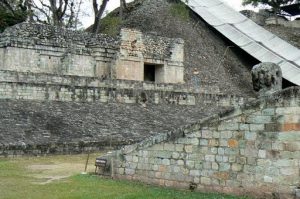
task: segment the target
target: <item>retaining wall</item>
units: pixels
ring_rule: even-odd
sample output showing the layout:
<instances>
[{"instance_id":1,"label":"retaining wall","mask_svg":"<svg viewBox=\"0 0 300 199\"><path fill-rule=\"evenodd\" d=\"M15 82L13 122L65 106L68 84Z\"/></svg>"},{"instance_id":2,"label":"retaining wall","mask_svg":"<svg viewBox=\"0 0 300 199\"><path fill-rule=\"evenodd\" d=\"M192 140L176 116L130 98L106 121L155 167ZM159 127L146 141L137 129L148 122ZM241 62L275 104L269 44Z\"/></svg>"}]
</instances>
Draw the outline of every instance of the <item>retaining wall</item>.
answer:
<instances>
[{"instance_id":1,"label":"retaining wall","mask_svg":"<svg viewBox=\"0 0 300 199\"><path fill-rule=\"evenodd\" d=\"M246 99L240 96L226 95L219 92L213 86L203 83L203 86L197 91L184 84L162 84L122 80L106 80L98 78L75 76L70 76L29 73L16 72L0 70L0 99L14 99L37 100L64 101L87 102L101 102L105 103L110 102L115 102L132 104L137 103L170 104L187 105L215 104L218 106L231 106L243 103Z\"/></svg>"},{"instance_id":2,"label":"retaining wall","mask_svg":"<svg viewBox=\"0 0 300 199\"><path fill-rule=\"evenodd\" d=\"M266 198L294 198L296 189L300 184L300 90L298 86L274 94L271 96L254 101L245 105L200 121L192 125L186 126L170 133L157 135L137 144L124 147L121 151L116 152L114 172L115 177L130 180L136 180L168 187L191 188L202 191L213 191Z\"/></svg>"}]
</instances>

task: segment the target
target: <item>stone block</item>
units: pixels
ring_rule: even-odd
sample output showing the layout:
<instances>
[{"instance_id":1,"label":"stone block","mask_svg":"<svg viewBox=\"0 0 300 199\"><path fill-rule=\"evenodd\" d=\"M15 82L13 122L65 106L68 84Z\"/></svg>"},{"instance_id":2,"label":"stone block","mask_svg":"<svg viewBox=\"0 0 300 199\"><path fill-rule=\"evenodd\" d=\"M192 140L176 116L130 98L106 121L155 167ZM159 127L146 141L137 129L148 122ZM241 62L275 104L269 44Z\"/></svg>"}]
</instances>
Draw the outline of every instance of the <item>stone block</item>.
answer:
<instances>
[{"instance_id":1,"label":"stone block","mask_svg":"<svg viewBox=\"0 0 300 199\"><path fill-rule=\"evenodd\" d=\"M134 175L135 174L135 170L133 169L125 168L125 174L128 175Z\"/></svg>"},{"instance_id":2,"label":"stone block","mask_svg":"<svg viewBox=\"0 0 300 199\"><path fill-rule=\"evenodd\" d=\"M139 162L139 160L138 156L133 156L132 159L133 162L135 163Z\"/></svg>"},{"instance_id":3,"label":"stone block","mask_svg":"<svg viewBox=\"0 0 300 199\"><path fill-rule=\"evenodd\" d=\"M228 159L229 163L237 162L236 161L236 156L230 156L228 157L229 161Z\"/></svg>"},{"instance_id":4,"label":"stone block","mask_svg":"<svg viewBox=\"0 0 300 199\"><path fill-rule=\"evenodd\" d=\"M300 131L296 131L298 132L280 132L278 135L278 141L300 141Z\"/></svg>"},{"instance_id":5,"label":"stone block","mask_svg":"<svg viewBox=\"0 0 300 199\"><path fill-rule=\"evenodd\" d=\"M267 108L262 110L262 115L266 115L271 116L275 115L275 109L273 108Z\"/></svg>"},{"instance_id":6,"label":"stone block","mask_svg":"<svg viewBox=\"0 0 300 199\"><path fill-rule=\"evenodd\" d=\"M125 159L127 162L132 162L133 158L133 156L127 155L126 154Z\"/></svg>"},{"instance_id":7,"label":"stone block","mask_svg":"<svg viewBox=\"0 0 300 199\"><path fill-rule=\"evenodd\" d=\"M233 148L237 148L239 144L239 142L237 140L233 139L229 139L228 142L228 147Z\"/></svg>"},{"instance_id":8,"label":"stone block","mask_svg":"<svg viewBox=\"0 0 300 199\"><path fill-rule=\"evenodd\" d=\"M155 178L159 178L158 179L162 178L162 172L155 172Z\"/></svg>"},{"instance_id":9,"label":"stone block","mask_svg":"<svg viewBox=\"0 0 300 199\"><path fill-rule=\"evenodd\" d=\"M125 171L125 169L123 168L119 168L118 170L118 174L123 175L124 175Z\"/></svg>"},{"instance_id":10,"label":"stone block","mask_svg":"<svg viewBox=\"0 0 300 199\"><path fill-rule=\"evenodd\" d=\"M229 163L225 163L221 162L223 163L219 163L219 171L229 171L230 169L230 164Z\"/></svg>"},{"instance_id":11,"label":"stone block","mask_svg":"<svg viewBox=\"0 0 300 199\"><path fill-rule=\"evenodd\" d=\"M295 152L287 151L281 151L280 153L280 157L284 159L299 159L300 155L300 151L293 151Z\"/></svg>"},{"instance_id":12,"label":"stone block","mask_svg":"<svg viewBox=\"0 0 300 199\"><path fill-rule=\"evenodd\" d=\"M184 147L184 151L187 153L192 153L193 151L193 145L185 145Z\"/></svg>"},{"instance_id":13,"label":"stone block","mask_svg":"<svg viewBox=\"0 0 300 199\"><path fill-rule=\"evenodd\" d=\"M219 167L218 163L214 162L212 162L212 169L214 170L218 170L219 168Z\"/></svg>"},{"instance_id":14,"label":"stone block","mask_svg":"<svg viewBox=\"0 0 300 199\"><path fill-rule=\"evenodd\" d=\"M224 155L225 153L225 152L224 148L218 148L218 155Z\"/></svg>"},{"instance_id":15,"label":"stone block","mask_svg":"<svg viewBox=\"0 0 300 199\"><path fill-rule=\"evenodd\" d=\"M244 131L249 131L250 130L250 126L251 125L247 124L240 123L239 126L239 130Z\"/></svg>"},{"instance_id":16,"label":"stone block","mask_svg":"<svg viewBox=\"0 0 300 199\"><path fill-rule=\"evenodd\" d=\"M216 162L223 162L223 156L221 155L216 155Z\"/></svg>"},{"instance_id":17,"label":"stone block","mask_svg":"<svg viewBox=\"0 0 300 199\"><path fill-rule=\"evenodd\" d=\"M220 136L221 136L219 131L213 131L213 138L220 138Z\"/></svg>"},{"instance_id":18,"label":"stone block","mask_svg":"<svg viewBox=\"0 0 300 199\"><path fill-rule=\"evenodd\" d=\"M217 156L213 155L205 155L205 160L209 162L214 162L215 161L215 157Z\"/></svg>"},{"instance_id":19,"label":"stone block","mask_svg":"<svg viewBox=\"0 0 300 199\"><path fill-rule=\"evenodd\" d=\"M256 140L257 136L257 133L253 132L245 132L245 139L247 140L251 140L252 141Z\"/></svg>"},{"instance_id":20,"label":"stone block","mask_svg":"<svg viewBox=\"0 0 300 199\"><path fill-rule=\"evenodd\" d=\"M177 163L177 165L182 166L185 164L183 160L178 160Z\"/></svg>"},{"instance_id":21,"label":"stone block","mask_svg":"<svg viewBox=\"0 0 300 199\"><path fill-rule=\"evenodd\" d=\"M136 169L138 164L136 163L129 163L129 166L127 166L131 169Z\"/></svg>"},{"instance_id":22,"label":"stone block","mask_svg":"<svg viewBox=\"0 0 300 199\"><path fill-rule=\"evenodd\" d=\"M258 159L257 162L258 167L259 166L270 167L272 165L272 161L268 159Z\"/></svg>"},{"instance_id":23,"label":"stone block","mask_svg":"<svg viewBox=\"0 0 300 199\"><path fill-rule=\"evenodd\" d=\"M217 172L213 174L214 177L220 180L224 180L224 181L229 179L230 176L228 172Z\"/></svg>"},{"instance_id":24,"label":"stone block","mask_svg":"<svg viewBox=\"0 0 300 199\"><path fill-rule=\"evenodd\" d=\"M200 180L201 184L206 185L211 185L211 178L205 177L201 177Z\"/></svg>"},{"instance_id":25,"label":"stone block","mask_svg":"<svg viewBox=\"0 0 300 199\"><path fill-rule=\"evenodd\" d=\"M213 169L212 168L212 162L204 162L203 164L203 168L209 170Z\"/></svg>"},{"instance_id":26,"label":"stone block","mask_svg":"<svg viewBox=\"0 0 300 199\"><path fill-rule=\"evenodd\" d=\"M250 131L257 132L257 131L261 131L265 130L265 125L263 124L250 124Z\"/></svg>"},{"instance_id":27,"label":"stone block","mask_svg":"<svg viewBox=\"0 0 300 199\"><path fill-rule=\"evenodd\" d=\"M182 144L176 144L175 146L175 150L178 152L183 152L184 148L184 145Z\"/></svg>"},{"instance_id":28,"label":"stone block","mask_svg":"<svg viewBox=\"0 0 300 199\"><path fill-rule=\"evenodd\" d=\"M228 141L227 139L220 139L219 142L221 147L227 147Z\"/></svg>"},{"instance_id":29,"label":"stone block","mask_svg":"<svg viewBox=\"0 0 300 199\"><path fill-rule=\"evenodd\" d=\"M219 146L219 139L209 139L208 144L211 148L212 147Z\"/></svg>"},{"instance_id":30,"label":"stone block","mask_svg":"<svg viewBox=\"0 0 300 199\"><path fill-rule=\"evenodd\" d=\"M165 143L164 146L163 146L165 151L174 151L175 150L175 146L176 145L172 144Z\"/></svg>"},{"instance_id":31,"label":"stone block","mask_svg":"<svg viewBox=\"0 0 300 199\"><path fill-rule=\"evenodd\" d=\"M222 123L222 124L218 126L218 130L220 131L235 130L239 130L239 124L236 122L229 122L231 123L227 122L229 123ZM221 135L222 137L222 134Z\"/></svg>"},{"instance_id":32,"label":"stone block","mask_svg":"<svg viewBox=\"0 0 300 199\"><path fill-rule=\"evenodd\" d=\"M178 159L180 157L180 153L176 152L173 152L172 155L173 160L174 159Z\"/></svg>"},{"instance_id":33,"label":"stone block","mask_svg":"<svg viewBox=\"0 0 300 199\"><path fill-rule=\"evenodd\" d=\"M218 148L216 147L212 147L210 151L212 155L213 153L215 156L218 152Z\"/></svg>"},{"instance_id":34,"label":"stone block","mask_svg":"<svg viewBox=\"0 0 300 199\"><path fill-rule=\"evenodd\" d=\"M163 145L161 144L157 144L153 145L150 149L150 150L163 151L164 149Z\"/></svg>"},{"instance_id":35,"label":"stone block","mask_svg":"<svg viewBox=\"0 0 300 199\"><path fill-rule=\"evenodd\" d=\"M276 114L280 115L295 114L300 114L300 107L278 107L280 108L276 108Z\"/></svg>"},{"instance_id":36,"label":"stone block","mask_svg":"<svg viewBox=\"0 0 300 199\"><path fill-rule=\"evenodd\" d=\"M213 138L213 132L209 130L202 130L201 134L202 132L202 138Z\"/></svg>"},{"instance_id":37,"label":"stone block","mask_svg":"<svg viewBox=\"0 0 300 199\"><path fill-rule=\"evenodd\" d=\"M237 172L242 171L243 167L243 165L234 163L233 165L232 163L232 170Z\"/></svg>"},{"instance_id":38,"label":"stone block","mask_svg":"<svg viewBox=\"0 0 300 199\"><path fill-rule=\"evenodd\" d=\"M200 170L190 170L190 175L194 177L196 177L200 176Z\"/></svg>"},{"instance_id":39,"label":"stone block","mask_svg":"<svg viewBox=\"0 0 300 199\"><path fill-rule=\"evenodd\" d=\"M195 167L195 163L196 162L192 161L187 160L186 163L186 165L189 169L193 169Z\"/></svg>"},{"instance_id":40,"label":"stone block","mask_svg":"<svg viewBox=\"0 0 300 199\"><path fill-rule=\"evenodd\" d=\"M221 139L228 139L232 138L233 134L233 132L231 131L221 131L220 133Z\"/></svg>"},{"instance_id":41,"label":"stone block","mask_svg":"<svg viewBox=\"0 0 300 199\"><path fill-rule=\"evenodd\" d=\"M299 168L281 168L280 171L281 174L287 176L291 176L291 175L295 176L299 176Z\"/></svg>"},{"instance_id":42,"label":"stone block","mask_svg":"<svg viewBox=\"0 0 300 199\"><path fill-rule=\"evenodd\" d=\"M259 150L258 153L258 157L263 159L266 158L266 150Z\"/></svg>"},{"instance_id":43,"label":"stone block","mask_svg":"<svg viewBox=\"0 0 300 199\"><path fill-rule=\"evenodd\" d=\"M223 162L228 162L229 160L228 156L223 156Z\"/></svg>"},{"instance_id":44,"label":"stone block","mask_svg":"<svg viewBox=\"0 0 300 199\"><path fill-rule=\"evenodd\" d=\"M179 173L180 171L181 170L179 166L174 166L173 165L172 170L174 173Z\"/></svg>"},{"instance_id":45,"label":"stone block","mask_svg":"<svg viewBox=\"0 0 300 199\"><path fill-rule=\"evenodd\" d=\"M280 130L285 132L294 131L300 131L300 124L299 122L295 123L291 123L290 121L287 122L282 124L280 128Z\"/></svg>"},{"instance_id":46,"label":"stone block","mask_svg":"<svg viewBox=\"0 0 300 199\"><path fill-rule=\"evenodd\" d=\"M242 183L240 181L234 180L226 180L226 186L231 187L241 187Z\"/></svg>"},{"instance_id":47,"label":"stone block","mask_svg":"<svg viewBox=\"0 0 300 199\"><path fill-rule=\"evenodd\" d=\"M163 159L162 162L163 165L170 165L170 160L168 159Z\"/></svg>"},{"instance_id":48,"label":"stone block","mask_svg":"<svg viewBox=\"0 0 300 199\"><path fill-rule=\"evenodd\" d=\"M165 186L168 187L173 187L175 182L174 181L166 180L165 182Z\"/></svg>"},{"instance_id":49,"label":"stone block","mask_svg":"<svg viewBox=\"0 0 300 199\"><path fill-rule=\"evenodd\" d=\"M197 138L193 138L191 139L190 140L190 144L198 146L196 145L199 145L199 139Z\"/></svg>"},{"instance_id":50,"label":"stone block","mask_svg":"<svg viewBox=\"0 0 300 199\"><path fill-rule=\"evenodd\" d=\"M152 168L153 171L158 171L159 170L159 166L157 165L153 165Z\"/></svg>"},{"instance_id":51,"label":"stone block","mask_svg":"<svg viewBox=\"0 0 300 199\"><path fill-rule=\"evenodd\" d=\"M250 165L256 165L257 164L256 157L247 157L247 164Z\"/></svg>"},{"instance_id":52,"label":"stone block","mask_svg":"<svg viewBox=\"0 0 300 199\"><path fill-rule=\"evenodd\" d=\"M200 177L194 177L194 178L193 182L197 184L201 183L200 182Z\"/></svg>"},{"instance_id":53,"label":"stone block","mask_svg":"<svg viewBox=\"0 0 300 199\"><path fill-rule=\"evenodd\" d=\"M207 146L208 144L208 140L206 139L200 139L200 146Z\"/></svg>"},{"instance_id":54,"label":"stone block","mask_svg":"<svg viewBox=\"0 0 300 199\"><path fill-rule=\"evenodd\" d=\"M225 148L225 154L228 155L238 155L240 150L237 148Z\"/></svg>"},{"instance_id":55,"label":"stone block","mask_svg":"<svg viewBox=\"0 0 300 199\"><path fill-rule=\"evenodd\" d=\"M270 123L274 122L272 120L272 116L258 115L252 115L246 118L246 123L255 124L263 124Z\"/></svg>"},{"instance_id":56,"label":"stone block","mask_svg":"<svg viewBox=\"0 0 300 199\"><path fill-rule=\"evenodd\" d=\"M273 178L269 176L264 176L264 182L268 183L272 183L273 182Z\"/></svg>"}]
</instances>

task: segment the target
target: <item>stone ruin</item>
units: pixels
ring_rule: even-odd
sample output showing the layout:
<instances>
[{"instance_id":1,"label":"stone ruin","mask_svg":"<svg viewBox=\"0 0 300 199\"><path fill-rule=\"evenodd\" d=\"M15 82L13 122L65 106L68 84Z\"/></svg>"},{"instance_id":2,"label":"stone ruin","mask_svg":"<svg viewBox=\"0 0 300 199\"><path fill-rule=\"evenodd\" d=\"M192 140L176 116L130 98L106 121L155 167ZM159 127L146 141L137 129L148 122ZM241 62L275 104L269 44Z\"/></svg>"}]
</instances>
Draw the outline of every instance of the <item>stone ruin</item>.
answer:
<instances>
[{"instance_id":1,"label":"stone ruin","mask_svg":"<svg viewBox=\"0 0 300 199\"><path fill-rule=\"evenodd\" d=\"M61 153L84 152L102 149L106 146L122 148L106 157L112 177L140 181L168 187L175 187L205 191L215 191L228 193L260 195L265 198L277 195L292 198L300 182L299 137L300 127L299 88L292 88L281 91L281 72L275 64L264 63L253 68L254 89L260 93L260 99L247 103L247 99L238 96L224 95L214 89L207 89L204 84L196 91L189 88L184 84L184 62L183 40L142 34L139 30L123 29L119 37L114 38L106 35L94 35L59 29L53 27L23 23L10 28L0 36L0 112L3 117L0 121L0 156L8 157L29 154L39 155L53 153ZM199 72L194 70L195 76Z\"/></svg>"},{"instance_id":2,"label":"stone ruin","mask_svg":"<svg viewBox=\"0 0 300 199\"><path fill-rule=\"evenodd\" d=\"M176 38L175 39L150 35L144 35L140 31L129 29L122 29L119 37L112 37L100 34L96 35L89 33L68 30L45 25L25 23L22 23L6 29L0 36L0 69L5 70L21 72L25 72L44 73L62 75L72 75L90 77L99 77L105 79L116 79L142 81L149 81L157 83L184 83L183 51L184 43L182 39Z\"/></svg>"},{"instance_id":3,"label":"stone ruin","mask_svg":"<svg viewBox=\"0 0 300 199\"><path fill-rule=\"evenodd\" d=\"M256 65L255 65L252 70L252 74L253 88L255 91L258 91L260 96L269 95L273 93L282 89L282 73L281 68L277 65L273 63L261 63Z\"/></svg>"}]
</instances>

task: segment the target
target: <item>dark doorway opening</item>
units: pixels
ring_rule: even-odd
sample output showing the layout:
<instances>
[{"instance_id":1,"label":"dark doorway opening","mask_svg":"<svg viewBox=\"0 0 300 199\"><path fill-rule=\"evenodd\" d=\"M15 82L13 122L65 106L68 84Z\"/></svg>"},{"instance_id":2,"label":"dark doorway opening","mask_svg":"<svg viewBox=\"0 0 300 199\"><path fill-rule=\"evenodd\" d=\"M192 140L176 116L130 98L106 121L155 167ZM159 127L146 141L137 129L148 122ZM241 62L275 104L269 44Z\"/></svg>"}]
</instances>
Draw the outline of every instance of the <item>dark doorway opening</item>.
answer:
<instances>
[{"instance_id":1,"label":"dark doorway opening","mask_svg":"<svg viewBox=\"0 0 300 199\"><path fill-rule=\"evenodd\" d=\"M155 73L156 65L150 64L144 64L144 81L156 82L155 81Z\"/></svg>"}]
</instances>

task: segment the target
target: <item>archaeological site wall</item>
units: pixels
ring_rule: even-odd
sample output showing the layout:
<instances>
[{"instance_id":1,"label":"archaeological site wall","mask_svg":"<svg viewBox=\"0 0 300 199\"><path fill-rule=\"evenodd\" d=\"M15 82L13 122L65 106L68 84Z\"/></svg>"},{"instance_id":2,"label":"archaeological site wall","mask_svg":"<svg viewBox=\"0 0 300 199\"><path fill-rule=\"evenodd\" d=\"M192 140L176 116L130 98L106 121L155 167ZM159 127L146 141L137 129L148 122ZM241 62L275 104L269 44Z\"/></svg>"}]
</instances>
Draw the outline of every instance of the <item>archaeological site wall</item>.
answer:
<instances>
[{"instance_id":1,"label":"archaeological site wall","mask_svg":"<svg viewBox=\"0 0 300 199\"><path fill-rule=\"evenodd\" d=\"M102 102L104 103L113 102L133 104L140 103L166 104L199 106L213 103L218 106L233 106L241 104L248 99L238 96L222 94L212 85L205 84L197 91L185 85L156 83L125 80L104 80L100 78L72 76L53 75L42 73L31 73L8 71L0 70L0 99L18 99L23 100L56 101L62 101L66 102L70 101L79 102Z\"/></svg>"},{"instance_id":2,"label":"archaeological site wall","mask_svg":"<svg viewBox=\"0 0 300 199\"><path fill-rule=\"evenodd\" d=\"M253 101L242 106L213 116L202 120L192 125L188 125L171 132L151 137L140 143L126 146L121 150L114 153L113 175L117 178L140 181L168 187L175 187L205 191L213 191L266 198L294 198L300 183L300 110L300 87L293 87Z\"/></svg>"},{"instance_id":3,"label":"archaeological site wall","mask_svg":"<svg viewBox=\"0 0 300 199\"><path fill-rule=\"evenodd\" d=\"M0 35L0 157L8 157L26 155L59 154L78 153L92 151L98 151L106 147L113 148L119 148L124 145L140 141L151 135L169 131L184 124L189 124L218 110L240 105L249 100L248 97L233 95L222 92L213 80L193 78L193 82L184 83L184 43L182 39L162 37L152 34L143 34L139 31L130 29L122 29L119 37L111 37L101 34L97 35L37 24L22 23L9 28Z\"/></svg>"},{"instance_id":4,"label":"archaeological site wall","mask_svg":"<svg viewBox=\"0 0 300 199\"><path fill-rule=\"evenodd\" d=\"M183 83L183 68L183 47L184 43L182 39L174 39L152 35L144 35L140 32L136 30L126 29L122 29L119 37L114 38L109 36L100 34L96 35L89 33L75 31L63 29L45 25L37 24L21 23L7 29L0 35L0 69L13 71L24 72L44 73L62 75L70 75L119 79L142 81L152 81L158 83Z\"/></svg>"}]
</instances>

